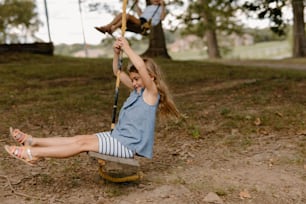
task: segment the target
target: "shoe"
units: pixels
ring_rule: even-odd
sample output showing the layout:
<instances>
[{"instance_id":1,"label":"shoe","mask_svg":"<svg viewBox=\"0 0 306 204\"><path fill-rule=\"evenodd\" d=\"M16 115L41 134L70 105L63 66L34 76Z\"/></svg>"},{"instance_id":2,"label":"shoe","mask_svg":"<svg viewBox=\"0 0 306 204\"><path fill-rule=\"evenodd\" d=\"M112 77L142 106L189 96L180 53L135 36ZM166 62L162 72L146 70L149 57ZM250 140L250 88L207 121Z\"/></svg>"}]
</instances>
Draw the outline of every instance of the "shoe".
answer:
<instances>
[{"instance_id":1,"label":"shoe","mask_svg":"<svg viewBox=\"0 0 306 204\"><path fill-rule=\"evenodd\" d=\"M95 29L104 34L106 33L104 32L108 32L107 31L105 27L95 27Z\"/></svg>"},{"instance_id":2,"label":"shoe","mask_svg":"<svg viewBox=\"0 0 306 204\"><path fill-rule=\"evenodd\" d=\"M15 141L24 146L26 145L27 146L31 146L32 144L32 136L24 133L22 132L18 129L13 129L11 126L9 130L10 134L10 135Z\"/></svg>"},{"instance_id":3,"label":"shoe","mask_svg":"<svg viewBox=\"0 0 306 204\"><path fill-rule=\"evenodd\" d=\"M22 161L31 166L35 166L38 160L37 158L33 158L31 152L30 148L25 146L11 146L5 145L4 147L7 152L13 157L17 159Z\"/></svg>"}]
</instances>

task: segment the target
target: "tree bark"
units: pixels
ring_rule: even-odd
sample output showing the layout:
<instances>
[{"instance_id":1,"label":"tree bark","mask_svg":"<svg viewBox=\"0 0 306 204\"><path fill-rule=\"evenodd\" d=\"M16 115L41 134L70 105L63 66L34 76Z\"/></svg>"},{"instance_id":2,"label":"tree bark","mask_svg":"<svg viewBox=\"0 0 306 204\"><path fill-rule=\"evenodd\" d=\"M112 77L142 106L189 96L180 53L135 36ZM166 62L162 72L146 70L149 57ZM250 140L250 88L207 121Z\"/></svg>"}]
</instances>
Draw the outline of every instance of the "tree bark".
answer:
<instances>
[{"instance_id":1,"label":"tree bark","mask_svg":"<svg viewBox=\"0 0 306 204\"><path fill-rule=\"evenodd\" d=\"M293 27L293 57L306 57L306 41L305 32L304 13L304 5L303 0L292 0L293 16L293 22L294 20Z\"/></svg>"},{"instance_id":2,"label":"tree bark","mask_svg":"<svg viewBox=\"0 0 306 204\"><path fill-rule=\"evenodd\" d=\"M219 50L218 45L216 34L217 33L213 30L207 30L205 33L206 38L207 42L207 46L208 50L207 49L208 55L208 57L211 59L221 58Z\"/></svg>"},{"instance_id":3,"label":"tree bark","mask_svg":"<svg viewBox=\"0 0 306 204\"><path fill-rule=\"evenodd\" d=\"M203 10L202 14L204 25L206 25L206 27L205 36L207 41L207 45L208 51L207 49L208 55L208 56L210 59L214 59L221 58L221 56L219 50L218 42L216 32L216 22L212 14L211 13L209 5L207 1L202 0Z\"/></svg>"},{"instance_id":4,"label":"tree bark","mask_svg":"<svg viewBox=\"0 0 306 204\"><path fill-rule=\"evenodd\" d=\"M169 59L171 59L170 55L168 54L166 46L165 37L162 26L162 25L161 21L157 26L152 26L151 29L149 36L149 46L147 50L142 54L142 56L153 57L161 57Z\"/></svg>"}]
</instances>

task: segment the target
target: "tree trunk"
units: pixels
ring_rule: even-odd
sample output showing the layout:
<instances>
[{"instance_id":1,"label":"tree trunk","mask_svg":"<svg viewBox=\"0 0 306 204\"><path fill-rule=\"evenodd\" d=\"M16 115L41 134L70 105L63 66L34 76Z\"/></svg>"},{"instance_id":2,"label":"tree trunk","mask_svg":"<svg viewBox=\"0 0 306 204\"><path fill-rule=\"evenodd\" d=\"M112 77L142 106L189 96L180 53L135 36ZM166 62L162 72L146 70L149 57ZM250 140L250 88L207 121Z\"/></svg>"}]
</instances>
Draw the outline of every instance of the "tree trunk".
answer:
<instances>
[{"instance_id":1,"label":"tree trunk","mask_svg":"<svg viewBox=\"0 0 306 204\"><path fill-rule=\"evenodd\" d=\"M208 57L211 59L221 58L221 56L219 50L217 37L216 32L216 22L212 14L209 6L208 1L202 0L203 10L202 14L203 20L203 22L206 27L205 36L207 41L207 45L208 51L207 49L208 55Z\"/></svg>"},{"instance_id":2,"label":"tree trunk","mask_svg":"<svg viewBox=\"0 0 306 204\"><path fill-rule=\"evenodd\" d=\"M304 5L303 0L292 0L293 14L294 15L293 18L294 21L293 26L293 57L306 57L306 40L305 33L304 14Z\"/></svg>"},{"instance_id":3,"label":"tree trunk","mask_svg":"<svg viewBox=\"0 0 306 204\"><path fill-rule=\"evenodd\" d=\"M171 59L171 58L167 51L165 40L164 31L163 33L162 23L160 23L156 26L152 26L151 29L149 36L149 46L147 50L142 54L142 56L153 57L161 57L169 59Z\"/></svg>"},{"instance_id":4,"label":"tree trunk","mask_svg":"<svg viewBox=\"0 0 306 204\"><path fill-rule=\"evenodd\" d=\"M207 46L208 50L207 49L208 55L208 57L211 59L221 58L218 46L217 38L216 36L216 32L213 30L207 30L205 34L207 42Z\"/></svg>"}]
</instances>

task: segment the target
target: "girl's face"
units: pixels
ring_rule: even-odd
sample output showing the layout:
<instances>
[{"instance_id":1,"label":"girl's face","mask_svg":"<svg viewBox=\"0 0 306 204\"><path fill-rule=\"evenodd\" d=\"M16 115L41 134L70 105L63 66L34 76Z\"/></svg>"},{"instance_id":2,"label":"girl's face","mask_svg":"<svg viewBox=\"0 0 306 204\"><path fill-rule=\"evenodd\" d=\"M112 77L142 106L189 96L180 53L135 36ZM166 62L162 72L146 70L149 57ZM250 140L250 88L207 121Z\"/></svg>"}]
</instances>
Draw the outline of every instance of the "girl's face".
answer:
<instances>
[{"instance_id":1,"label":"girl's face","mask_svg":"<svg viewBox=\"0 0 306 204\"><path fill-rule=\"evenodd\" d=\"M144 89L144 85L142 80L139 74L140 73L130 72L129 75L132 82L133 87L139 94L141 90L143 87Z\"/></svg>"}]
</instances>

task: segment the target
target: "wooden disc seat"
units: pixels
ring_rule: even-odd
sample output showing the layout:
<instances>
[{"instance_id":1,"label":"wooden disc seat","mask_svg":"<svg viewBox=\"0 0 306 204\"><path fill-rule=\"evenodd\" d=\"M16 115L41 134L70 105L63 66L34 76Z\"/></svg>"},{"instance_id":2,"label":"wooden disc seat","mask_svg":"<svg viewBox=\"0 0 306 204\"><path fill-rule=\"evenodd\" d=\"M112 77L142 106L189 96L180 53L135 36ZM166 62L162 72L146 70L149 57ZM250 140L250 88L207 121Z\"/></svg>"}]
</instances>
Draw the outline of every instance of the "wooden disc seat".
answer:
<instances>
[{"instance_id":1,"label":"wooden disc seat","mask_svg":"<svg viewBox=\"0 0 306 204\"><path fill-rule=\"evenodd\" d=\"M141 180L139 179L143 178L143 174L140 170L140 166L139 162L135 159L131 158L123 158L106 155L95 152L90 152L87 154L91 157L98 159L99 168L99 172L100 176L106 180L117 183L136 181Z\"/></svg>"}]
</instances>

